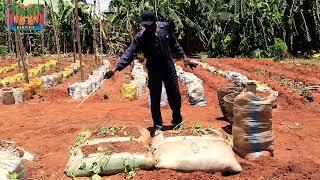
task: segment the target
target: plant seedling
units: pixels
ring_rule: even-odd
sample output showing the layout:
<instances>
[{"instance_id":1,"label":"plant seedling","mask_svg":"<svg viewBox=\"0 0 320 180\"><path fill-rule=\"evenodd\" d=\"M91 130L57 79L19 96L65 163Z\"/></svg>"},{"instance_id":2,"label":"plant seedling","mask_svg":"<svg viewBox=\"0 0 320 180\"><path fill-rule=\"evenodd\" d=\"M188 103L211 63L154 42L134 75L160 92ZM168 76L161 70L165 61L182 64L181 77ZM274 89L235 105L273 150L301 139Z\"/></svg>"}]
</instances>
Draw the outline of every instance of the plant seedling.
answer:
<instances>
[{"instance_id":1,"label":"plant seedling","mask_svg":"<svg viewBox=\"0 0 320 180\"><path fill-rule=\"evenodd\" d=\"M130 163L129 159L125 158L127 159L124 159L123 164L126 176L126 179L132 179L136 174L136 172L132 165Z\"/></svg>"},{"instance_id":2,"label":"plant seedling","mask_svg":"<svg viewBox=\"0 0 320 180\"><path fill-rule=\"evenodd\" d=\"M20 179L20 175L15 171L9 173L10 175L10 179L13 180L19 180Z\"/></svg>"}]
</instances>

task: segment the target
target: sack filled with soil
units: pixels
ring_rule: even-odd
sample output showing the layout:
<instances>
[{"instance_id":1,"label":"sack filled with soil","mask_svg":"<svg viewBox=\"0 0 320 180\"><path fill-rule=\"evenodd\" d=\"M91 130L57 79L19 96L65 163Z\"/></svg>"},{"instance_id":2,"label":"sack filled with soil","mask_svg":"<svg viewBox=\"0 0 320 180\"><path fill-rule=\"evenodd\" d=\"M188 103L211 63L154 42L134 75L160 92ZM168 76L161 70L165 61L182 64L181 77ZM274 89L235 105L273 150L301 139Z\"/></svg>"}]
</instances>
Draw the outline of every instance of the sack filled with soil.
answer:
<instances>
[{"instance_id":1,"label":"sack filled with soil","mask_svg":"<svg viewBox=\"0 0 320 180\"><path fill-rule=\"evenodd\" d=\"M125 172L128 166L134 169L144 169L146 170L154 168L155 161L149 147L150 139L150 135L146 129L132 128L121 128L117 130L111 128L99 130L99 133L93 133L89 140L71 150L71 155L65 171L68 176L73 177L87 177L95 174L104 175L111 175L123 172Z\"/></svg>"},{"instance_id":2,"label":"sack filled with soil","mask_svg":"<svg viewBox=\"0 0 320 180\"><path fill-rule=\"evenodd\" d=\"M246 159L250 160L254 160L262 156L272 155L274 150L274 137L272 131L272 106L278 95L273 91L268 91L253 93L248 91L241 94L236 97L234 104L234 119L232 131L233 137L234 151L240 156Z\"/></svg>"},{"instance_id":3,"label":"sack filled with soil","mask_svg":"<svg viewBox=\"0 0 320 180\"><path fill-rule=\"evenodd\" d=\"M194 106L199 106L201 107L206 106L207 102L206 101L204 89L202 85L202 83L196 81L196 82L189 84L188 89L188 91L189 103Z\"/></svg>"},{"instance_id":4,"label":"sack filled with soil","mask_svg":"<svg viewBox=\"0 0 320 180\"><path fill-rule=\"evenodd\" d=\"M22 149L18 148L14 142L2 140L1 142L0 140L0 179L3 180L9 180L14 179L14 177L18 179L26 179L27 170L25 164L25 158L24 160L25 153Z\"/></svg>"},{"instance_id":5,"label":"sack filled with soil","mask_svg":"<svg viewBox=\"0 0 320 180\"><path fill-rule=\"evenodd\" d=\"M213 172L234 173L238 173L242 171L242 169L240 165L235 158L234 154L230 145L226 140L224 136L221 132L217 131L210 131L210 133L200 133L200 129L190 131L188 128L186 131L183 131L175 136L173 132L169 132L162 133L157 136L153 138L151 147L154 156L157 162L155 166L161 169L171 169L179 171L188 172L196 171Z\"/></svg>"},{"instance_id":6,"label":"sack filled with soil","mask_svg":"<svg viewBox=\"0 0 320 180\"><path fill-rule=\"evenodd\" d=\"M240 93L243 89L244 88L239 87L235 87L236 86L232 87L226 87L220 88L217 90L217 94L219 102L220 108L224 117L228 118L229 113L227 112L224 102L224 97L230 94L238 92Z\"/></svg>"},{"instance_id":7,"label":"sack filled with soil","mask_svg":"<svg viewBox=\"0 0 320 180\"><path fill-rule=\"evenodd\" d=\"M134 83L130 83L128 84L123 84L122 87L121 91L122 95L123 98L127 100L131 100L131 101L136 99L137 98L136 93L137 95L137 85Z\"/></svg>"},{"instance_id":8,"label":"sack filled with soil","mask_svg":"<svg viewBox=\"0 0 320 180\"><path fill-rule=\"evenodd\" d=\"M225 116L230 123L232 124L234 116L233 115L233 107L235 99L240 93L238 92L234 92L236 93L232 93L227 95L223 98L224 103L224 107L226 112Z\"/></svg>"}]
</instances>

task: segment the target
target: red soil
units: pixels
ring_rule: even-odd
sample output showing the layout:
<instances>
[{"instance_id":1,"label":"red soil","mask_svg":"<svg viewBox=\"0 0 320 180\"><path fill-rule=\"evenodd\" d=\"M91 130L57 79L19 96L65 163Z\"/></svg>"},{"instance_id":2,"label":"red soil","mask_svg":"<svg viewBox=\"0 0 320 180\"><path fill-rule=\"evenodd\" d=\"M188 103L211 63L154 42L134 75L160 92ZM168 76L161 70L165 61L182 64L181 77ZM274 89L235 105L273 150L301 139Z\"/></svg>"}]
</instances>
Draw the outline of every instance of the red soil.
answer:
<instances>
[{"instance_id":1,"label":"red soil","mask_svg":"<svg viewBox=\"0 0 320 180\"><path fill-rule=\"evenodd\" d=\"M86 146L81 147L82 152L86 155L89 155L98 152L99 148L106 148L106 152L104 153L121 153L125 152L132 153L147 153L149 152L147 148L141 144L135 141L130 141L132 142L120 142L102 143L94 145Z\"/></svg>"},{"instance_id":2,"label":"red soil","mask_svg":"<svg viewBox=\"0 0 320 180\"><path fill-rule=\"evenodd\" d=\"M319 85L320 83L319 78L315 78L320 73L320 67L313 67L310 69L314 69L318 68L319 70L317 73L311 71L305 66L293 68L288 71L288 69L294 65L288 64L281 64L266 60L239 59L210 59L206 61L211 65L224 70L236 71L248 76L249 79L258 80L267 84L271 86L275 90L279 92L280 100L279 101L287 105L294 105L299 107L301 106L310 105L314 107L314 104L319 105L320 103L320 92L313 92L314 99L314 103L306 103L300 95L294 92L295 89L292 87L283 85L279 82L272 80L271 78L256 74L256 71L260 70L268 72L272 75L276 75L279 76L296 81L300 81L307 85ZM261 63L265 63L265 65L261 65ZM281 69L282 67L286 67L286 68ZM257 62L257 64L253 62ZM288 65L289 67L285 66Z\"/></svg>"}]
</instances>

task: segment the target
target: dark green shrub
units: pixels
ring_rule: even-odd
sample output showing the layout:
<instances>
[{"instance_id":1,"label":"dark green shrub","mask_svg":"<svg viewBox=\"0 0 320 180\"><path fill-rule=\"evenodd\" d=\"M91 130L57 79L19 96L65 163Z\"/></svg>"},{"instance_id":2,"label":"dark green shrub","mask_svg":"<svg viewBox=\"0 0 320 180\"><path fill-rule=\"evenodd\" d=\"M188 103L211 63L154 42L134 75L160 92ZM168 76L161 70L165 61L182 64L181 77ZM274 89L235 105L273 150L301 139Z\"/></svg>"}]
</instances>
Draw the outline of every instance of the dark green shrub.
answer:
<instances>
[{"instance_id":1,"label":"dark green shrub","mask_svg":"<svg viewBox=\"0 0 320 180\"><path fill-rule=\"evenodd\" d=\"M274 58L283 58L285 57L288 50L288 46L287 46L286 42L285 42L281 39L277 38L274 43L270 48L270 55Z\"/></svg>"}]
</instances>

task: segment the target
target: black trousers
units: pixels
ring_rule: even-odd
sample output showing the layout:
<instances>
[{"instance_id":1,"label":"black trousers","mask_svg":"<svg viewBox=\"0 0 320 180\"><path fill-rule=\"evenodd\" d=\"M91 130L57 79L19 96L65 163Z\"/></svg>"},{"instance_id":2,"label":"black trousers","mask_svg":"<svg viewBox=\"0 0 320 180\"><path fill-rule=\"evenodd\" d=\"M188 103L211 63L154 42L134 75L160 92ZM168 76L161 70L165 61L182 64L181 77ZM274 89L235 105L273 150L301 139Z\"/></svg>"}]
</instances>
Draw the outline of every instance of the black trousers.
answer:
<instances>
[{"instance_id":1,"label":"black trousers","mask_svg":"<svg viewBox=\"0 0 320 180\"><path fill-rule=\"evenodd\" d=\"M172 119L175 124L178 124L182 122L182 118L180 108L181 110L181 97L179 89L178 78L176 73L175 68L170 68L169 70L165 71L153 71L148 73L149 76L148 85L150 91L151 105L151 110L152 116L154 123L154 128L159 129L161 129L163 125L162 126L161 105L160 107L162 88L162 82L164 83L166 90L168 98L169 105L172 111Z\"/></svg>"}]
</instances>

